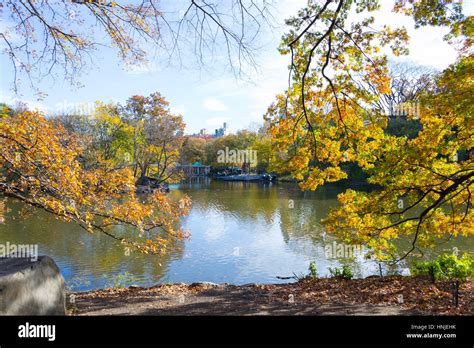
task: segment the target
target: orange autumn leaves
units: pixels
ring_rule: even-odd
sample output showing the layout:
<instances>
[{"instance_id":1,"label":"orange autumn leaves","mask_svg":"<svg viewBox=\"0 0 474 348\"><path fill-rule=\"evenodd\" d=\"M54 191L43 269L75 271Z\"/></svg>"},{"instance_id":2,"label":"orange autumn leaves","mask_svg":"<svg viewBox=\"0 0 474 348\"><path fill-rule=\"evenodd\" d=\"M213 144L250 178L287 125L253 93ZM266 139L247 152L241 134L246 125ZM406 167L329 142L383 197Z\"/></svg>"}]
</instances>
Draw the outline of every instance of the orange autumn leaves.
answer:
<instances>
[{"instance_id":1,"label":"orange autumn leaves","mask_svg":"<svg viewBox=\"0 0 474 348\"><path fill-rule=\"evenodd\" d=\"M189 212L190 200L185 196L178 200L172 200L159 191L141 198L135 194L134 177L131 169L127 167L111 171L101 167L85 170L81 163L81 148L75 138L60 126L49 121L40 113L29 111L14 115L3 110L0 117L0 145L1 149L0 166L0 195L22 201L28 205L51 213L63 220L77 223L89 232L102 232L120 241L124 245L146 253L165 253L168 238L184 238L187 234L180 229L179 218ZM132 227L127 229L112 228L119 225Z\"/></svg>"},{"instance_id":2,"label":"orange autumn leaves","mask_svg":"<svg viewBox=\"0 0 474 348\"><path fill-rule=\"evenodd\" d=\"M308 23L298 17L287 21L293 28L283 37L281 53L287 54L292 43L292 83L284 95L279 95L265 117L272 122L269 131L272 143L274 170L293 175L303 190L314 190L325 184L348 178L349 166L357 166L367 176L367 182L375 188L370 192L349 189L338 197L342 207L333 210L324 221L327 229L346 242L367 245L378 259L402 259L419 248L432 246L441 239L448 240L459 235L472 236L474 232L473 196L474 166L472 153L474 146L473 84L474 58L465 47L471 43L468 27L473 22L464 17L457 6L451 9L436 4L430 0L425 2L397 1L394 11L413 16L417 26L435 25L450 25L452 29L451 37L462 41L457 61L433 79L434 87L423 91L418 99L407 101L418 106L419 112L405 116L405 122L418 124L421 130L413 137L408 135L393 135L388 131L389 117L378 101L383 95L391 92L391 80L387 58L382 49L384 45L389 47L394 55L407 54L406 44L409 38L404 28L391 29L386 26L377 31L373 25L373 16L348 24L346 14L352 9L348 2L338 18L331 11L327 17L335 18L334 27L325 19L320 20L294 43L294 38ZM359 4L359 12L373 12L378 8L376 0ZM314 16L322 9L315 4L307 6L308 16ZM435 6L440 15L435 19L429 6ZM400 236L409 241L408 246L399 242Z\"/></svg>"}]
</instances>

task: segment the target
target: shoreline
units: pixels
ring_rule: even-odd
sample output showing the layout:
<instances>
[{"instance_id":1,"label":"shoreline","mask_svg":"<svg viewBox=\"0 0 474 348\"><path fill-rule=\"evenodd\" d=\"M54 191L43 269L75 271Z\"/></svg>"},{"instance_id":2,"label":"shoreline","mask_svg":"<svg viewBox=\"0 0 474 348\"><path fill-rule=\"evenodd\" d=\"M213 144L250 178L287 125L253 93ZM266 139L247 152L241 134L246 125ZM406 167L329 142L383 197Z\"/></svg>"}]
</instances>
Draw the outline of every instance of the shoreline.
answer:
<instances>
[{"instance_id":1,"label":"shoreline","mask_svg":"<svg viewBox=\"0 0 474 348\"><path fill-rule=\"evenodd\" d=\"M150 287L113 288L71 293L67 298L67 312L72 315L202 315L340 315L474 315L474 282L470 280L460 286L459 308L454 307L450 282L437 282L433 284L427 277L386 276L382 278L374 276L368 278L348 280L341 278L306 278L294 283L276 284L248 284L244 285L216 284L206 282L187 284L182 283L157 285ZM74 295L72 303L70 295Z\"/></svg>"}]
</instances>

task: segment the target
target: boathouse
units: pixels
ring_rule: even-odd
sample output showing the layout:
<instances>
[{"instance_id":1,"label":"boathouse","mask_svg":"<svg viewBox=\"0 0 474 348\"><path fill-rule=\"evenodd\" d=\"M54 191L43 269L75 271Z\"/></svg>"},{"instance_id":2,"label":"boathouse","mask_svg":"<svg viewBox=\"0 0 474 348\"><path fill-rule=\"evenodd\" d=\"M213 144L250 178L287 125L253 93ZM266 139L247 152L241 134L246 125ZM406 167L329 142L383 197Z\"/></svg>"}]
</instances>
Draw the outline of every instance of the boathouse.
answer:
<instances>
[{"instance_id":1,"label":"boathouse","mask_svg":"<svg viewBox=\"0 0 474 348\"><path fill-rule=\"evenodd\" d=\"M199 162L196 162L193 164L178 165L178 169L183 170L183 172L186 178L201 176L205 176L209 175L211 167L211 166L207 165L203 165Z\"/></svg>"}]
</instances>

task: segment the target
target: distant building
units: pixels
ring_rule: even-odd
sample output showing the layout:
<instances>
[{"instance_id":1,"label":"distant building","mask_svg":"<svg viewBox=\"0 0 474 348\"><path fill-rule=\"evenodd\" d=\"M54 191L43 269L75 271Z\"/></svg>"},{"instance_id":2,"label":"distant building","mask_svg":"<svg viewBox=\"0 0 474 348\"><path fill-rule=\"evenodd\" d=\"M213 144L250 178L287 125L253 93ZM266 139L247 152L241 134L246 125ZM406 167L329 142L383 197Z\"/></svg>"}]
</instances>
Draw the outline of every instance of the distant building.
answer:
<instances>
[{"instance_id":1,"label":"distant building","mask_svg":"<svg viewBox=\"0 0 474 348\"><path fill-rule=\"evenodd\" d=\"M215 129L214 133L209 134L205 128L202 129L197 133L190 135L191 137L207 139L212 138L217 138L225 136L229 134L226 121L225 123L224 121L222 128Z\"/></svg>"},{"instance_id":2,"label":"distant building","mask_svg":"<svg viewBox=\"0 0 474 348\"><path fill-rule=\"evenodd\" d=\"M216 129L215 128L215 132L214 136L217 138L218 137L222 137L227 135L228 133L227 124L225 121L223 124L223 127Z\"/></svg>"},{"instance_id":3,"label":"distant building","mask_svg":"<svg viewBox=\"0 0 474 348\"><path fill-rule=\"evenodd\" d=\"M205 176L209 175L211 167L207 165L203 165L199 162L195 162L194 164L184 164L178 165L177 169L183 170L185 177L188 178L200 176Z\"/></svg>"},{"instance_id":4,"label":"distant building","mask_svg":"<svg viewBox=\"0 0 474 348\"><path fill-rule=\"evenodd\" d=\"M195 133L191 135L189 135L190 137L197 138L206 139L213 138L213 135L208 133L207 130L208 129L203 128L197 133Z\"/></svg>"}]
</instances>

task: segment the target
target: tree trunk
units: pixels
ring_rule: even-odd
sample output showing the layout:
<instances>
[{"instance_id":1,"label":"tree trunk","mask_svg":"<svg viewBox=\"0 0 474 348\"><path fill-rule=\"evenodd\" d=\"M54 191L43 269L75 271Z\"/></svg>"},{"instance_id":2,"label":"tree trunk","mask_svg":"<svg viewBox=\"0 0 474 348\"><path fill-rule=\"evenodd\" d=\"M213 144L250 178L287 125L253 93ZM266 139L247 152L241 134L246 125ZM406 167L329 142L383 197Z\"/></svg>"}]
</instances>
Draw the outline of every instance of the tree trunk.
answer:
<instances>
[{"instance_id":1,"label":"tree trunk","mask_svg":"<svg viewBox=\"0 0 474 348\"><path fill-rule=\"evenodd\" d=\"M432 266L431 265L429 271L430 275L431 281L434 285L435 281L435 274L434 267Z\"/></svg>"},{"instance_id":2,"label":"tree trunk","mask_svg":"<svg viewBox=\"0 0 474 348\"><path fill-rule=\"evenodd\" d=\"M453 300L456 307L458 307L459 303L459 280L455 280L457 281L453 282Z\"/></svg>"}]
</instances>

